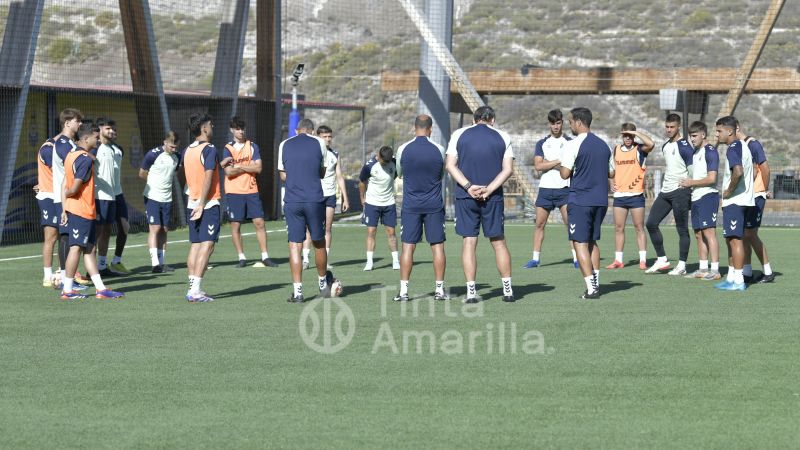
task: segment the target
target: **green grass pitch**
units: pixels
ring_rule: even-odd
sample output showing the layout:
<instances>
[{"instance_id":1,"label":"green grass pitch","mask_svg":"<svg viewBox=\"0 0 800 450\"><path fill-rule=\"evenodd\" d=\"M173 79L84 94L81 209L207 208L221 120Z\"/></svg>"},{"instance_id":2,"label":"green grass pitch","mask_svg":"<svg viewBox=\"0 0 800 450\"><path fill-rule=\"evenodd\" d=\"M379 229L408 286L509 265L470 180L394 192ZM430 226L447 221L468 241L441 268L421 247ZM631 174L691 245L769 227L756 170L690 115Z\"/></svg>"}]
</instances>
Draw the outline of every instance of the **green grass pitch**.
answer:
<instances>
[{"instance_id":1,"label":"green grass pitch","mask_svg":"<svg viewBox=\"0 0 800 450\"><path fill-rule=\"evenodd\" d=\"M391 301L400 273L391 270L385 238L379 228L376 271L363 273L363 228L337 225L331 260L346 289L341 301L317 302L305 307L284 302L290 292L285 233L278 222L269 223L270 254L282 265L278 269L234 268L235 253L229 238L221 238L202 287L218 301L210 304L188 304L183 298L187 285L185 266L186 242L169 245L167 261L178 269L174 274L151 275L144 234L131 236L124 260L134 275L105 281L128 296L123 300L62 302L54 290L41 287L41 259L8 259L38 254L40 245L0 248L0 448L199 448L301 447L305 448L454 447L640 448L644 447L709 448L797 447L800 418L800 303L795 260L798 232L792 229L762 229L778 279L773 284L753 286L745 292L717 292L709 282L642 273L636 265L600 274L604 295L593 302L578 299L585 285L569 260L564 227L549 225L542 256L543 268L519 269L530 257L532 225L507 224L517 303L504 305L489 243L483 239L479 246L479 292L487 301L468 311L459 300L464 291L460 260L460 240L448 225L446 282L457 299L436 304L421 298L405 309ZM429 295L434 285L429 249L420 245L410 287L411 296ZM601 244L604 267L613 256L613 229L606 227ZM677 245L674 227L663 228L669 257L674 258ZM314 270L304 271L307 298L317 293ZM244 237L248 257L259 255L253 235ZM625 258L635 260L635 240L629 234ZM347 342L337 353L317 353L307 343L327 351ZM693 241L688 266L696 268L696 248ZM169 240L186 240L186 231L175 231Z\"/></svg>"}]
</instances>

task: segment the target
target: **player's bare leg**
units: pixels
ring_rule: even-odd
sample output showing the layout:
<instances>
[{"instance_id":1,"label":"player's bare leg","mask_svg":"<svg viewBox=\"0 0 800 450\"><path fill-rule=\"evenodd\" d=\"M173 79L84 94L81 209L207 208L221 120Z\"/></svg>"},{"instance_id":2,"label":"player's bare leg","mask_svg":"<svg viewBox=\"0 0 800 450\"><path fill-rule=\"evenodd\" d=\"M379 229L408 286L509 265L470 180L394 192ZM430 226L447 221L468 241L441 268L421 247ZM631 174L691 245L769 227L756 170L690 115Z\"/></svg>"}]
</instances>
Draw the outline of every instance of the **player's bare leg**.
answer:
<instances>
[{"instance_id":1,"label":"player's bare leg","mask_svg":"<svg viewBox=\"0 0 800 450\"><path fill-rule=\"evenodd\" d=\"M563 224L564 224L567 230L569 236L569 228L568 209L567 205L562 205L560 208L561 215ZM568 240L568 244L572 255L573 262L573 266L578 269L578 264L576 255L576 251L573 240Z\"/></svg>"},{"instance_id":2,"label":"player's bare leg","mask_svg":"<svg viewBox=\"0 0 800 450\"><path fill-rule=\"evenodd\" d=\"M436 286L435 287L435 299L439 300L439 299L443 300L447 298L444 292L444 284L446 265L446 257L443 241L442 243L432 244L431 247ZM409 273L410 275L410 268Z\"/></svg>"},{"instance_id":3,"label":"player's bare leg","mask_svg":"<svg viewBox=\"0 0 800 450\"><path fill-rule=\"evenodd\" d=\"M497 269L501 277L501 283L503 291L503 301L508 302L514 302L511 280L511 260L509 251L505 239L505 235L501 235L489 239L493 248L495 255Z\"/></svg>"},{"instance_id":4,"label":"player's bare leg","mask_svg":"<svg viewBox=\"0 0 800 450\"><path fill-rule=\"evenodd\" d=\"M536 207L535 218L535 225L533 237L533 252L531 261L526 264L525 268L531 268L538 267L540 260L540 254L545 235L545 229L550 212L546 209L541 207Z\"/></svg>"},{"instance_id":5,"label":"player's bare leg","mask_svg":"<svg viewBox=\"0 0 800 450\"><path fill-rule=\"evenodd\" d=\"M635 208L630 210L630 212L636 235L638 251L639 251L639 259L640 269L645 270L646 266L647 239L647 235L645 227L645 208Z\"/></svg>"},{"instance_id":6,"label":"player's bare leg","mask_svg":"<svg viewBox=\"0 0 800 450\"><path fill-rule=\"evenodd\" d=\"M745 271L744 277L752 277L752 254L754 251L762 266L762 282L770 282L774 280L774 275L772 271L768 256L766 247L758 234L758 228L744 229L744 237L743 241L745 257L744 261L745 269L750 269Z\"/></svg>"},{"instance_id":7,"label":"player's bare leg","mask_svg":"<svg viewBox=\"0 0 800 450\"><path fill-rule=\"evenodd\" d=\"M625 227L628 215L628 208L614 207L613 212L615 228L615 257L613 262L605 268L608 269L618 269L624 267L623 255L624 251L625 235Z\"/></svg>"},{"instance_id":8,"label":"player's bare leg","mask_svg":"<svg viewBox=\"0 0 800 450\"><path fill-rule=\"evenodd\" d=\"M310 233L306 230L306 236L304 241L302 244L302 266L303 270L308 269L310 264L309 257L311 244L311 240Z\"/></svg>"},{"instance_id":9,"label":"player's bare leg","mask_svg":"<svg viewBox=\"0 0 800 450\"><path fill-rule=\"evenodd\" d=\"M43 236L44 240L42 249L42 253L44 272L43 284L50 286L52 282L51 280L53 273L53 254L54 248L59 236L57 228L48 226L43 228Z\"/></svg>"},{"instance_id":10,"label":"player's bare leg","mask_svg":"<svg viewBox=\"0 0 800 450\"><path fill-rule=\"evenodd\" d=\"M377 227L367 227L366 242L366 252L367 258L364 270L368 271L373 269L373 257L376 244L375 239L376 239Z\"/></svg>"},{"instance_id":11,"label":"player's bare leg","mask_svg":"<svg viewBox=\"0 0 800 450\"><path fill-rule=\"evenodd\" d=\"M390 248L392 259L392 268L395 270L400 270L400 264L397 243L397 239L394 227L385 226L389 248Z\"/></svg>"},{"instance_id":12,"label":"player's bare leg","mask_svg":"<svg viewBox=\"0 0 800 450\"><path fill-rule=\"evenodd\" d=\"M474 303L478 301L476 293L475 279L476 279L477 264L476 257L477 237L464 237L462 240L462 266L467 288L466 297L464 301L468 303Z\"/></svg>"}]
</instances>

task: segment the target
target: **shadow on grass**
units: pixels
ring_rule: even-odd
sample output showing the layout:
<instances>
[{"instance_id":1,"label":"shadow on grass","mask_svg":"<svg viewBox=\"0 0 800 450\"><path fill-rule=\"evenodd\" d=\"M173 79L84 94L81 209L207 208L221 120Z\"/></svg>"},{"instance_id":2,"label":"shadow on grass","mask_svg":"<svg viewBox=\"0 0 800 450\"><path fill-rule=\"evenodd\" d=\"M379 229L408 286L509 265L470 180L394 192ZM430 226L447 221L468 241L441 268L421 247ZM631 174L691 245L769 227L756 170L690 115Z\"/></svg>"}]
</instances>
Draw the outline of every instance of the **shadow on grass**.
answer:
<instances>
[{"instance_id":1,"label":"shadow on grass","mask_svg":"<svg viewBox=\"0 0 800 450\"><path fill-rule=\"evenodd\" d=\"M555 287L553 286L540 283L532 283L534 284L529 284L517 286L513 286L513 291L516 301L520 301L525 297L532 294L547 292L555 289ZM500 286L492 290L484 297L485 301L493 298L502 299L503 294L503 290Z\"/></svg>"},{"instance_id":2,"label":"shadow on grass","mask_svg":"<svg viewBox=\"0 0 800 450\"><path fill-rule=\"evenodd\" d=\"M540 264L539 268L540 267L543 267L550 266L566 264L572 265L573 261L571 258L566 258L559 261L555 261L547 264Z\"/></svg>"},{"instance_id":3,"label":"shadow on grass","mask_svg":"<svg viewBox=\"0 0 800 450\"><path fill-rule=\"evenodd\" d=\"M286 289L286 297L287 299L292 292L291 283L277 283L275 284L251 286L240 290L223 292L211 294L215 299L230 298L234 298L240 296L244 296L256 294L263 294L281 289Z\"/></svg>"},{"instance_id":4,"label":"shadow on grass","mask_svg":"<svg viewBox=\"0 0 800 450\"><path fill-rule=\"evenodd\" d=\"M616 280L609 283L601 283L600 290L603 295L615 292L620 291L628 290L638 286L642 286L643 283L627 281L628 280Z\"/></svg>"},{"instance_id":5,"label":"shadow on grass","mask_svg":"<svg viewBox=\"0 0 800 450\"><path fill-rule=\"evenodd\" d=\"M135 292L151 290L163 288L167 286L180 286L183 288L175 288L175 296L182 296L185 292L185 287L186 283L180 282L173 282L171 283L139 283L134 285L128 286L120 286L118 289L124 293L129 294ZM114 286L116 291L117 286Z\"/></svg>"}]
</instances>

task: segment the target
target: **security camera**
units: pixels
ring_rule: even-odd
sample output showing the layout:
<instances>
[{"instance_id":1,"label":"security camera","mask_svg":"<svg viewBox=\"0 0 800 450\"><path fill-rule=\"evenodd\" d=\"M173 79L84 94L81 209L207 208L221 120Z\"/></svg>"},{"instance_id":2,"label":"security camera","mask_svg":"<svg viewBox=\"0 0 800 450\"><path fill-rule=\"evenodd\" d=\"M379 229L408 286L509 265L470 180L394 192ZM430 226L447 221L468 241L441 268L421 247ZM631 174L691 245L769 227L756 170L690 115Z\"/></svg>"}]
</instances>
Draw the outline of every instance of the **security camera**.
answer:
<instances>
[{"instance_id":1,"label":"security camera","mask_svg":"<svg viewBox=\"0 0 800 450\"><path fill-rule=\"evenodd\" d=\"M293 85L297 85L304 71L304 65L305 64L301 63L294 68L292 75L292 81Z\"/></svg>"}]
</instances>

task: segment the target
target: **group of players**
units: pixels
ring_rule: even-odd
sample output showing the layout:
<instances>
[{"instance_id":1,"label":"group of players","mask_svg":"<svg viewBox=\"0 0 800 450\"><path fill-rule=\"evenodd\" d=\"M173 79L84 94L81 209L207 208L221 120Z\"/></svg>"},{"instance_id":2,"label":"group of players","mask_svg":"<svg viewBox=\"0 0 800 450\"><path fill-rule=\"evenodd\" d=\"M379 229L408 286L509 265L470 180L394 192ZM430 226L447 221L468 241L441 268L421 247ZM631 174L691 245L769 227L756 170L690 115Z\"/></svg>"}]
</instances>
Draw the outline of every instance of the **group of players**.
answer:
<instances>
[{"instance_id":1,"label":"group of players","mask_svg":"<svg viewBox=\"0 0 800 450\"><path fill-rule=\"evenodd\" d=\"M719 247L716 236L717 215L721 205L723 213L723 234L728 248L729 266L726 279L714 285L718 289L736 291L746 290L746 283L769 283L775 279L768 257L766 247L758 236L766 200L772 196L769 191L770 169L761 143L743 132L738 120L732 116L720 118L715 125L716 143L728 145L723 173L722 195L717 187L720 161L716 147L710 144L707 125L699 120L690 124L688 139L680 135L681 117L670 113L665 120L666 141L661 149L666 169L663 182L645 223L645 186L646 158L655 146L653 140L630 123L621 124L621 142L611 151L606 143L588 144L583 135L590 136L591 114L579 109L571 112L569 118L571 130L577 137L572 140L562 134L562 115L560 109L549 112L550 135L539 141L535 148L534 167L542 173L536 205L536 225L533 242L533 257L523 268L538 268L547 217L553 209L560 208L570 239L575 267L580 267L588 287L583 298L599 298L599 254L595 242L600 237L599 226L606 212L608 191L604 177L611 179L615 233L615 258L607 269L619 269L625 266L623 254L627 216L631 216L636 232L639 255L639 268L650 274L667 271L669 275L708 280L720 280ZM667 258L659 225L672 211L679 238L679 259L674 269ZM690 245L688 226L690 213L698 249L699 269L687 274L686 264ZM598 208L593 214L592 237L576 236L586 219L582 208L588 206ZM657 259L648 269L645 226L656 251ZM589 240L591 263L585 265L576 249L585 239ZM751 255L754 250L763 267L761 277L753 278ZM583 177L594 177L590 183L582 183ZM575 173L566 171L574 165ZM583 156L584 165L577 164Z\"/></svg>"},{"instance_id":2,"label":"group of players","mask_svg":"<svg viewBox=\"0 0 800 450\"><path fill-rule=\"evenodd\" d=\"M613 149L591 132L592 113L587 108L574 108L566 117L574 139L564 136L561 110L549 112L550 134L535 145L534 168L542 173L537 200L532 259L523 267L538 267L545 225L552 209L559 208L567 228L574 266L580 269L587 286L582 298L600 297L598 240L612 190L615 225L615 257L608 269L623 268L624 226L629 212L636 227L640 266L647 274L669 270L670 275L719 280L719 251L715 229L720 196L716 186L720 160L702 121L690 124L688 140L680 135L680 117L671 113L665 123L667 142L661 147L666 166L664 182L645 223L659 258L647 269L644 206L646 156L655 148L654 141L628 122L621 127L622 142ZM414 138L395 149L384 145L363 167L358 179L363 223L367 227L365 271L372 270L377 224L384 224L392 254L392 269L400 269L400 290L394 300L407 302L415 248L424 235L432 250L435 279L434 299L445 300L445 219L442 180L446 170L455 182L455 232L463 238L461 259L466 283L465 303L478 303L475 281L477 269L476 250L480 228L493 246L504 302L513 302L510 254L505 241L503 185L513 172L514 155L509 135L495 127L495 110L487 106L475 110L473 124L453 132L446 150L431 140L432 117L420 114L413 123ZM128 210L121 195L120 174L122 150L115 142L115 122L105 119L85 124L79 111L67 108L59 115L63 131L40 148L37 196L42 211L44 284L61 286L61 299L85 298L86 280L79 280L77 269L81 255L99 299L124 296L104 286L102 277L128 272L121 264L120 234L128 228L118 226L117 256L108 268L105 259L112 224ZM193 141L179 155L177 134L168 132L161 147L146 152L138 175L147 182L144 192L152 272L173 272L164 259L177 168L182 165L186 181L188 229L191 244L187 260L189 287L185 297L190 302L214 301L200 287L221 228L221 199L220 168L224 173L226 213L241 268L248 263L242 247L241 222L252 219L262 252L259 266L276 267L268 255L263 211L255 177L262 169L259 146L247 139L245 122L235 116L229 124L234 140L226 145L221 159L211 141L214 125L210 116L196 113L188 121ZM293 136L280 143L278 151L278 172L285 185L284 210L289 242L289 262L293 285L289 303L305 302L301 272L310 266L309 253L313 246L321 297L337 296L340 288L328 263L337 185L342 193L342 212L350 208L337 153L331 148L332 130L324 125L315 130L312 120L302 119ZM768 193L769 170L761 143L743 134L737 119L727 116L716 121L716 140L729 146L722 188L723 231L729 251L729 274L715 287L726 290L745 290L745 281L770 282L775 280L764 247L757 234ZM658 225L672 210L680 239L679 261L673 269L667 259ZM688 215L691 209L701 268L689 275L685 269L689 246ZM397 177L403 179L401 227L402 252L398 252L395 231L397 223L394 184ZM761 279L751 280L750 251L754 249L763 266ZM52 276L52 250L58 239L63 277Z\"/></svg>"}]
</instances>

